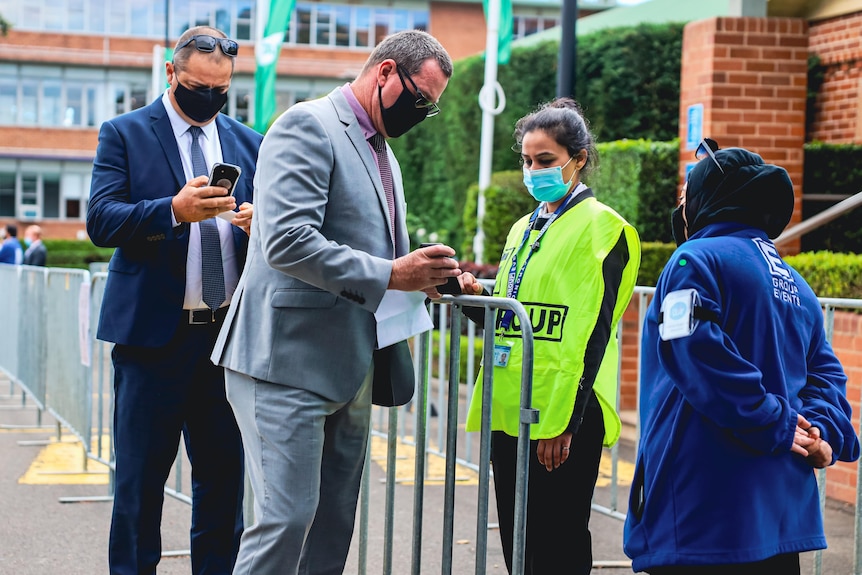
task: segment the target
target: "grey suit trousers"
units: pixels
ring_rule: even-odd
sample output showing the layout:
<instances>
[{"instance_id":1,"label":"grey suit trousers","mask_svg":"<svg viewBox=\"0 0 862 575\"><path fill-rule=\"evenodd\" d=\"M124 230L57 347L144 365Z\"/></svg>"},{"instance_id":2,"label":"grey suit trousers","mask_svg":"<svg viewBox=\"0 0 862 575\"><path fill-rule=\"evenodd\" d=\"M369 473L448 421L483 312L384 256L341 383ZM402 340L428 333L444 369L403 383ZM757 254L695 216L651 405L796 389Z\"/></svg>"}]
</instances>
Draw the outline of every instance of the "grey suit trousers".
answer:
<instances>
[{"instance_id":1,"label":"grey suit trousers","mask_svg":"<svg viewBox=\"0 0 862 575\"><path fill-rule=\"evenodd\" d=\"M225 370L227 396L242 434L248 472L254 496L254 524L245 528L233 575L342 575L355 523L356 506L365 458L370 425L372 366L356 396L348 402L333 402L307 390L261 381L230 370Z\"/></svg>"}]
</instances>

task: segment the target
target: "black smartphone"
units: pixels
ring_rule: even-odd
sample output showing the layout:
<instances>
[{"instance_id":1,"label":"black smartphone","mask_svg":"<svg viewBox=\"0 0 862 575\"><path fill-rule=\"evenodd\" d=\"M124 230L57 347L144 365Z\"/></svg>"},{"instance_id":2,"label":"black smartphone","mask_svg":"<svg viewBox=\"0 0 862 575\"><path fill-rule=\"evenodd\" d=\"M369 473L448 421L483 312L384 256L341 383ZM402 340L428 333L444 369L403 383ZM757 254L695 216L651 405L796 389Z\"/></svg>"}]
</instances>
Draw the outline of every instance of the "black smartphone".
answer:
<instances>
[{"instance_id":1,"label":"black smartphone","mask_svg":"<svg viewBox=\"0 0 862 575\"><path fill-rule=\"evenodd\" d=\"M441 294L458 295L463 294L457 277L448 277L445 284L436 286L437 291ZM419 247L422 248L428 247L436 245L442 245L438 242L433 243L421 243Z\"/></svg>"},{"instance_id":2,"label":"black smartphone","mask_svg":"<svg viewBox=\"0 0 862 575\"><path fill-rule=\"evenodd\" d=\"M212 168L209 180L208 185L222 187L228 190L228 195L233 195L236 185L241 173L241 168L235 165L226 163L216 163Z\"/></svg>"}]
</instances>

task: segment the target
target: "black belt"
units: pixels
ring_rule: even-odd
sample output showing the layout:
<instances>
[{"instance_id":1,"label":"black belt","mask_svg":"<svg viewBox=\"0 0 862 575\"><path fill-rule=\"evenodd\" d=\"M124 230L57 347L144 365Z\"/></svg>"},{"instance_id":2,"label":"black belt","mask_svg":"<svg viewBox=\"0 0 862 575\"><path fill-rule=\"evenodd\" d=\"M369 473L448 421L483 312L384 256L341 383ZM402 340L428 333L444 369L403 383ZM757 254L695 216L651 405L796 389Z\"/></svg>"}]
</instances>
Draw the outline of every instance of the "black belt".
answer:
<instances>
[{"instance_id":1,"label":"black belt","mask_svg":"<svg viewBox=\"0 0 862 575\"><path fill-rule=\"evenodd\" d=\"M183 321L191 325L206 325L221 322L226 315L229 306L226 305L213 311L208 308L197 309L193 310L183 309Z\"/></svg>"}]
</instances>

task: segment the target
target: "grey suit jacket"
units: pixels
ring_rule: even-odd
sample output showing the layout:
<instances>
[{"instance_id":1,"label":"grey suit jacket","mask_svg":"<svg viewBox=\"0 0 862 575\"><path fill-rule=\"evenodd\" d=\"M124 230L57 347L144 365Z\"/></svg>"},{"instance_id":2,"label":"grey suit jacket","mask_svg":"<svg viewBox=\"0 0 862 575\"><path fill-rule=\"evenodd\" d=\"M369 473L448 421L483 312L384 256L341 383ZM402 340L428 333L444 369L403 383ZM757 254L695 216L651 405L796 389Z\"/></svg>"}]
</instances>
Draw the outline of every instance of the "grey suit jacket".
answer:
<instances>
[{"instance_id":1,"label":"grey suit jacket","mask_svg":"<svg viewBox=\"0 0 862 575\"><path fill-rule=\"evenodd\" d=\"M347 401L356 394L369 368L376 345L376 322L373 315L385 292L391 273L393 250L387 204L377 165L358 121L339 87L324 98L294 105L275 121L261 144L254 184L255 210L245 268L211 357L213 363L258 379L313 391L332 401ZM396 197L396 233L399 256L406 253L409 243L406 227L403 186L399 165L389 150ZM412 366L403 365L404 354L390 354L402 363L383 371L412 376Z\"/></svg>"}]
</instances>

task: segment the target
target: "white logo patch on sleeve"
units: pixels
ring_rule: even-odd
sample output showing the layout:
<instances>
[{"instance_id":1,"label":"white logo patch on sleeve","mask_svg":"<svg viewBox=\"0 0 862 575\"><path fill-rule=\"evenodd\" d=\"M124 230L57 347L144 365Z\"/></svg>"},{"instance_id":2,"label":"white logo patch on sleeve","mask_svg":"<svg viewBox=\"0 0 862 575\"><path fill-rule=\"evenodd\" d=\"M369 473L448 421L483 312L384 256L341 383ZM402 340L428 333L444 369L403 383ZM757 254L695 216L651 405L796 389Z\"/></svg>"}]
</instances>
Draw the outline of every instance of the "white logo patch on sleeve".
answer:
<instances>
[{"instance_id":1,"label":"white logo patch on sleeve","mask_svg":"<svg viewBox=\"0 0 862 575\"><path fill-rule=\"evenodd\" d=\"M666 341L690 336L697 326L698 321L694 316L694 307L699 304L699 295L695 289L686 289L674 291L666 295L662 302L661 308L662 320L659 326L659 333L662 340Z\"/></svg>"}]
</instances>

